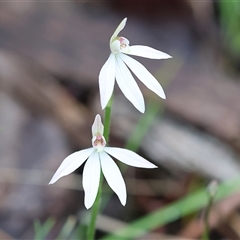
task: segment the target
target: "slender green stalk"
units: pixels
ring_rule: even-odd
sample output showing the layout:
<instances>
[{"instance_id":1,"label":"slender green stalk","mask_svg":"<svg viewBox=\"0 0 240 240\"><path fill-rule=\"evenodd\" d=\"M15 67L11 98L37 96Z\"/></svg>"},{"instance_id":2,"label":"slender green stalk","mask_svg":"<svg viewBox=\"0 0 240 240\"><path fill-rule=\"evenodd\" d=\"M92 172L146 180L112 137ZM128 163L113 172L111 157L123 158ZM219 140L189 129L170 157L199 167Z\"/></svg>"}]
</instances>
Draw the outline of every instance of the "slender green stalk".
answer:
<instances>
[{"instance_id":1,"label":"slender green stalk","mask_svg":"<svg viewBox=\"0 0 240 240\"><path fill-rule=\"evenodd\" d=\"M100 177L100 181L98 191L95 202L94 203L92 207L91 216L88 229L87 230L87 239L90 240L94 240L95 232L95 230L96 220L99 212L101 200L102 189L102 185L103 177L101 172Z\"/></svg>"},{"instance_id":2,"label":"slender green stalk","mask_svg":"<svg viewBox=\"0 0 240 240\"><path fill-rule=\"evenodd\" d=\"M103 134L105 138L107 144L108 144L109 138L110 129L111 117L111 111L113 99L113 96L112 96L109 101L105 109L104 127L104 132Z\"/></svg>"},{"instance_id":3,"label":"slender green stalk","mask_svg":"<svg viewBox=\"0 0 240 240\"><path fill-rule=\"evenodd\" d=\"M207 190L208 196L208 201L204 215L204 231L202 236L202 240L208 240L210 239L209 236L210 229L209 224L209 217L212 206L217 192L218 186L217 180L216 182L215 180L209 183Z\"/></svg>"},{"instance_id":4,"label":"slender green stalk","mask_svg":"<svg viewBox=\"0 0 240 240\"><path fill-rule=\"evenodd\" d=\"M209 228L210 230L209 225L209 214L212 207L213 202L213 198L211 197L209 197L209 201L207 207L206 206L206 211L204 217L204 232L202 238L202 240L209 240Z\"/></svg>"},{"instance_id":5,"label":"slender green stalk","mask_svg":"<svg viewBox=\"0 0 240 240\"><path fill-rule=\"evenodd\" d=\"M96 220L99 212L101 200L102 190L103 176L102 171L100 175L100 180L99 187L95 202L94 203L92 207L91 216L89 226L87 232L87 239L90 240L94 240ZM110 128L111 116L112 98L111 96L111 98L108 103L108 104L105 109L104 128L104 132L103 134L105 138L107 144L108 144L109 138Z\"/></svg>"}]
</instances>

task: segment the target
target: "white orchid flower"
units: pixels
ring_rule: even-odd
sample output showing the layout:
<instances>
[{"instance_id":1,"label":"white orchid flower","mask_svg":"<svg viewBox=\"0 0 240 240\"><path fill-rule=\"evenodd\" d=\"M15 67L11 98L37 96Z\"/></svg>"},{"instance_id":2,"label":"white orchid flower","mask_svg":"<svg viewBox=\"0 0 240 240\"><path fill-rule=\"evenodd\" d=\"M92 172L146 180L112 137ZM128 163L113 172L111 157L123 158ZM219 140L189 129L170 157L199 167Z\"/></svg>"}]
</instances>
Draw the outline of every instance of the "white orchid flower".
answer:
<instances>
[{"instance_id":1,"label":"white orchid flower","mask_svg":"<svg viewBox=\"0 0 240 240\"><path fill-rule=\"evenodd\" d=\"M156 166L137 154L129 150L120 148L112 147L106 147L106 142L103 133L104 127L101 121L99 113L95 118L94 122L92 126L92 148L81 150L77 152L73 153L64 159L62 163L57 170L49 183L50 184L55 183L58 179L71 173L79 167L86 161L83 172L83 188L85 192L85 197L84 202L87 209L89 209L93 204L96 198L98 190L100 179L101 169L109 185L112 189L117 195L122 205L125 205L127 196L125 183L118 167L114 160L110 157L112 156L117 159L126 164L131 166L143 168L156 168Z\"/></svg>"},{"instance_id":2,"label":"white orchid flower","mask_svg":"<svg viewBox=\"0 0 240 240\"><path fill-rule=\"evenodd\" d=\"M139 80L160 97L164 99L166 98L165 94L161 86L154 76L140 63L127 55L133 55L153 59L167 59L172 57L167 54L150 47L146 46L139 45L129 46L129 40L123 37L118 36L119 32L124 28L126 24L127 18L125 18L120 24L115 31L112 36L110 40L110 45L111 53L108 59L101 69L100 71L99 78L100 96L102 109L105 108L113 92L115 80L115 77L119 87L128 100L142 113L145 111L145 106L143 96L138 86L128 68L136 75Z\"/></svg>"}]
</instances>

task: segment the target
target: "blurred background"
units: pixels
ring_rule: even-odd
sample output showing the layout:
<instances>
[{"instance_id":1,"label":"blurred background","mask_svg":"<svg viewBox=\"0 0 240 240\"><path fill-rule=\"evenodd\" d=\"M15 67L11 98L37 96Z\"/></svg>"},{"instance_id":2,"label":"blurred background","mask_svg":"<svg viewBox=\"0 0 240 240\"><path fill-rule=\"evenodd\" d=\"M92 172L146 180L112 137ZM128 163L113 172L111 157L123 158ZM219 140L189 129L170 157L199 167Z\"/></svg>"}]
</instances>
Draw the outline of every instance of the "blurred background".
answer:
<instances>
[{"instance_id":1,"label":"blurred background","mask_svg":"<svg viewBox=\"0 0 240 240\"><path fill-rule=\"evenodd\" d=\"M166 91L167 99L161 100L138 81L139 85L145 96L146 115L140 114L115 86L110 142L111 146L125 147L134 150L158 166L158 169L151 170L121 167L127 187L128 199L126 207L122 207L119 201L106 184L104 188L104 196L111 196L103 210L97 225L97 238L101 237L126 223L166 205L207 184L212 180L224 181L240 175L240 77L240 1L193 1L189 0L175 1L130 1L126 0L104 1L36 1L31 2L11 1L0 3L0 239L33 239L35 230L46 221L53 226L46 239L56 239L66 221L72 226L79 224L84 227L86 223L81 177L82 167L73 174L63 178L53 185L48 186L51 177L64 158L72 152L91 146L91 126L96 113L103 114L99 104L98 74L109 55L109 40L113 32L123 18L128 17L127 25L120 35L129 39L132 45L138 44L150 46L172 55L173 59L157 61L135 57L154 74ZM235 194L218 207L221 217L215 214L211 223L211 238L216 239L240 239L240 194ZM154 235L146 235L143 239L194 239L200 239L203 229L199 216L196 214L166 225L155 230Z\"/></svg>"}]
</instances>

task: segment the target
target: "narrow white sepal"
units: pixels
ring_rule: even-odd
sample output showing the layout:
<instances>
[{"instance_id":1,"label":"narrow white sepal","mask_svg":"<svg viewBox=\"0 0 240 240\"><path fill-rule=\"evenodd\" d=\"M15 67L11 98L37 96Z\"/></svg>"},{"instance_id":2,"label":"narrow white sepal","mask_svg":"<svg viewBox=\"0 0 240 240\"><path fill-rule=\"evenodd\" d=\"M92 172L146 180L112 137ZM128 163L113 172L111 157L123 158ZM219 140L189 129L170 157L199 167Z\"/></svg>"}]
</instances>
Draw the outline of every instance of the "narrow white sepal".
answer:
<instances>
[{"instance_id":1,"label":"narrow white sepal","mask_svg":"<svg viewBox=\"0 0 240 240\"><path fill-rule=\"evenodd\" d=\"M143 168L157 168L157 166L151 163L145 159L134 152L126 149L111 147L106 147L104 148L105 152L106 152L120 161L130 166L138 167Z\"/></svg>"},{"instance_id":2,"label":"narrow white sepal","mask_svg":"<svg viewBox=\"0 0 240 240\"><path fill-rule=\"evenodd\" d=\"M124 18L114 32L110 39L110 46L112 42L114 39L115 39L125 26L126 24L127 18Z\"/></svg>"},{"instance_id":3,"label":"narrow white sepal","mask_svg":"<svg viewBox=\"0 0 240 240\"><path fill-rule=\"evenodd\" d=\"M121 203L121 204L125 206L127 197L126 188L124 180L120 171L117 165L114 161L108 154L104 152L100 152L99 155L100 155L101 167L104 175L109 185L112 189L117 195Z\"/></svg>"},{"instance_id":4,"label":"narrow white sepal","mask_svg":"<svg viewBox=\"0 0 240 240\"><path fill-rule=\"evenodd\" d=\"M67 175L73 172L74 171L83 164L88 157L92 154L95 149L93 148L89 148L87 149L81 150L77 152L72 153L72 154L65 158L53 176L49 184L52 184L62 177Z\"/></svg>"},{"instance_id":5,"label":"narrow white sepal","mask_svg":"<svg viewBox=\"0 0 240 240\"><path fill-rule=\"evenodd\" d=\"M98 134L103 135L104 127L101 121L101 117L98 113L95 118L94 122L92 126L92 135L93 137L97 135L95 134Z\"/></svg>"},{"instance_id":6,"label":"narrow white sepal","mask_svg":"<svg viewBox=\"0 0 240 240\"><path fill-rule=\"evenodd\" d=\"M139 79L144 85L154 92L160 97L164 99L166 99L166 96L162 87L154 76L140 63L131 57L128 56L124 54L121 54L120 56L121 58L127 65L132 71Z\"/></svg>"},{"instance_id":7,"label":"narrow white sepal","mask_svg":"<svg viewBox=\"0 0 240 240\"><path fill-rule=\"evenodd\" d=\"M100 99L101 105L103 110L105 108L107 104L110 99L113 92L115 80L115 72L116 74L115 67L115 55L111 53L108 59L103 66L100 71L99 78Z\"/></svg>"},{"instance_id":8,"label":"narrow white sepal","mask_svg":"<svg viewBox=\"0 0 240 240\"><path fill-rule=\"evenodd\" d=\"M100 165L99 156L97 151L95 151L89 158L84 167L83 174L83 181L82 179L83 188L85 193L84 202L86 208L89 209L93 204L96 198L99 186L100 178L100 174L101 170L100 169Z\"/></svg>"},{"instance_id":9,"label":"narrow white sepal","mask_svg":"<svg viewBox=\"0 0 240 240\"><path fill-rule=\"evenodd\" d=\"M141 112L144 113L145 109L145 106L143 96L137 84L129 70L126 66L122 60L120 56L124 54L120 53L116 55L116 79L119 87L128 100Z\"/></svg>"},{"instance_id":10,"label":"narrow white sepal","mask_svg":"<svg viewBox=\"0 0 240 240\"><path fill-rule=\"evenodd\" d=\"M172 58L171 56L163 52L147 46L137 45L132 45L134 46L130 46L130 52L129 50L128 54L138 56L147 58L152 59L165 59Z\"/></svg>"}]
</instances>

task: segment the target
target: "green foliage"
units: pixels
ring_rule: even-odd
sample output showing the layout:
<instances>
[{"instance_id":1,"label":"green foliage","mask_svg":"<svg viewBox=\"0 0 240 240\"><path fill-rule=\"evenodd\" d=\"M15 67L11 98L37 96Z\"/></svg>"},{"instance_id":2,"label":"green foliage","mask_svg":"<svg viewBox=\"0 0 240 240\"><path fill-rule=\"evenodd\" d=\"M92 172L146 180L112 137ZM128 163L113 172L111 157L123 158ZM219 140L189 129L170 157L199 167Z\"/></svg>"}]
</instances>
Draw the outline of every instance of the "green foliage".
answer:
<instances>
[{"instance_id":1,"label":"green foliage","mask_svg":"<svg viewBox=\"0 0 240 240\"><path fill-rule=\"evenodd\" d=\"M140 237L155 229L178 219L182 217L186 216L199 210L207 205L209 197L206 188L202 188L202 189L190 194L183 198L175 202L157 210L131 223L126 227L116 232L101 239L102 240L132 239ZM240 178L224 182L219 185L218 190L216 197L216 201L227 197L235 192L240 190Z\"/></svg>"},{"instance_id":2,"label":"green foliage","mask_svg":"<svg viewBox=\"0 0 240 240\"><path fill-rule=\"evenodd\" d=\"M145 114L143 115L142 116L138 122L134 130L125 146L125 148L129 149L133 151L137 151L140 145L143 138L146 134L148 130L152 124L156 116L159 112L163 113L163 108L161 105L161 104L154 102L156 101L151 101L147 106Z\"/></svg>"},{"instance_id":3,"label":"green foliage","mask_svg":"<svg viewBox=\"0 0 240 240\"><path fill-rule=\"evenodd\" d=\"M46 239L47 235L49 234L56 222L53 218L49 217L42 225L39 220L35 220L34 222L34 226L35 234L34 240L42 240ZM56 238L57 240L64 239L64 240L69 239L76 225L77 219L74 217L70 216L66 221L63 226L59 234Z\"/></svg>"},{"instance_id":4,"label":"green foliage","mask_svg":"<svg viewBox=\"0 0 240 240\"><path fill-rule=\"evenodd\" d=\"M70 216L65 223L62 228L61 231L56 239L69 239L69 238L71 235L76 225L77 221L76 217Z\"/></svg>"},{"instance_id":5,"label":"green foliage","mask_svg":"<svg viewBox=\"0 0 240 240\"><path fill-rule=\"evenodd\" d=\"M228 47L233 55L234 56L239 56L240 54L240 2L238 1L232 1L221 0L219 1L220 17L220 22L225 36L225 40L228 45Z\"/></svg>"},{"instance_id":6,"label":"green foliage","mask_svg":"<svg viewBox=\"0 0 240 240\"><path fill-rule=\"evenodd\" d=\"M35 234L34 240L41 240L45 239L51 230L55 223L55 221L52 217L48 218L42 225L39 220L35 220L34 222L34 226Z\"/></svg>"}]
</instances>

